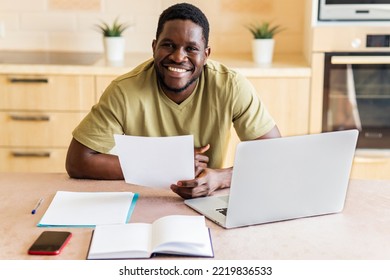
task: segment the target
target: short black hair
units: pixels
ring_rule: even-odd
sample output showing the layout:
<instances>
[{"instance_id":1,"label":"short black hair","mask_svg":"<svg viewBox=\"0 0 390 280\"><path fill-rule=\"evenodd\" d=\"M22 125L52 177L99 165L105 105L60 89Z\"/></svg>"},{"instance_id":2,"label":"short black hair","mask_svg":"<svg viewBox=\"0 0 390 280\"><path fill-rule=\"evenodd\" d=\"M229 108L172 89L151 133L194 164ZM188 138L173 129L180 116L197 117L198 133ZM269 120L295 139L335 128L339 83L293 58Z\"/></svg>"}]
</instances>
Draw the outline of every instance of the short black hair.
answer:
<instances>
[{"instance_id":1,"label":"short black hair","mask_svg":"<svg viewBox=\"0 0 390 280\"><path fill-rule=\"evenodd\" d=\"M190 20L201 27L202 27L204 40L205 40L205 46L208 47L209 37L209 23L207 18L203 12L200 9L193 5L188 3L181 3L171 6L163 11L159 18L158 25L156 33L156 38L157 40L162 31L165 23L170 20L180 19L183 20Z\"/></svg>"}]
</instances>

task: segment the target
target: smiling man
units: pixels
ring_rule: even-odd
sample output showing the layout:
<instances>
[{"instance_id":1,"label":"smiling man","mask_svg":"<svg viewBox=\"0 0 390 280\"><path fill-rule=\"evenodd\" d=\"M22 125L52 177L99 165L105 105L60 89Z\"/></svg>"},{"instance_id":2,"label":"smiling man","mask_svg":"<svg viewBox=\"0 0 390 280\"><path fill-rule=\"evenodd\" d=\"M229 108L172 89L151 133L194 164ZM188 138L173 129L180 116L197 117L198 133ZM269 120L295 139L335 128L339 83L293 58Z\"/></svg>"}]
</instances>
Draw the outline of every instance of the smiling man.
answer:
<instances>
[{"instance_id":1,"label":"smiling man","mask_svg":"<svg viewBox=\"0 0 390 280\"><path fill-rule=\"evenodd\" d=\"M205 41L203 33L203 28L197 24L189 20L170 20L165 23L163 29L157 38L159 40L154 40L152 45L153 49L155 67L159 83L162 89L167 96L175 102L180 103L189 97L195 88L204 66L210 53L210 49Z\"/></svg>"},{"instance_id":2,"label":"smiling man","mask_svg":"<svg viewBox=\"0 0 390 280\"><path fill-rule=\"evenodd\" d=\"M209 24L205 15L196 7L190 4L183 3L174 5L165 10L160 16L155 39L152 43L153 58L143 63L128 73L115 79L107 88L99 101L73 132L73 138L68 151L66 166L69 176L76 178L105 179L124 179L118 157L110 153L115 145L113 134L122 134L138 136L161 136L194 135L195 161L194 165L196 177L192 180L185 180L173 183L171 189L181 197L186 198L210 195L216 190L230 186L232 168L221 168L227 149L232 124L242 141L280 137L277 126L259 99L253 86L241 75L221 64L208 59L210 55L209 38Z\"/></svg>"}]
</instances>

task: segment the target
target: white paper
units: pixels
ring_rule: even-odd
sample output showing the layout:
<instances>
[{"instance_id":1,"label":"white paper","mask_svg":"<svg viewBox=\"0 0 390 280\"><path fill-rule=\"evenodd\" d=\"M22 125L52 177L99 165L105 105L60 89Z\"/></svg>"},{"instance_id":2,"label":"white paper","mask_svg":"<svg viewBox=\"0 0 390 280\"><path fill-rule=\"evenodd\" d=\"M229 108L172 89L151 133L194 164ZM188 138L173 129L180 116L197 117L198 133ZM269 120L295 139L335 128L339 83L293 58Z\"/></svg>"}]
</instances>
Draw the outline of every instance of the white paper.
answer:
<instances>
[{"instance_id":1,"label":"white paper","mask_svg":"<svg viewBox=\"0 0 390 280\"><path fill-rule=\"evenodd\" d=\"M146 137L123 135L114 135L116 145L115 149L119 157L119 159L126 183L159 188L169 188L171 184L175 184L178 180L189 180L194 178L194 143L192 135L165 137Z\"/></svg>"},{"instance_id":2,"label":"white paper","mask_svg":"<svg viewBox=\"0 0 390 280\"><path fill-rule=\"evenodd\" d=\"M132 192L76 192L58 191L52 201L38 225L42 227L49 226L64 226L87 227L91 227L102 224L122 224L126 223L131 214L134 195Z\"/></svg>"}]
</instances>

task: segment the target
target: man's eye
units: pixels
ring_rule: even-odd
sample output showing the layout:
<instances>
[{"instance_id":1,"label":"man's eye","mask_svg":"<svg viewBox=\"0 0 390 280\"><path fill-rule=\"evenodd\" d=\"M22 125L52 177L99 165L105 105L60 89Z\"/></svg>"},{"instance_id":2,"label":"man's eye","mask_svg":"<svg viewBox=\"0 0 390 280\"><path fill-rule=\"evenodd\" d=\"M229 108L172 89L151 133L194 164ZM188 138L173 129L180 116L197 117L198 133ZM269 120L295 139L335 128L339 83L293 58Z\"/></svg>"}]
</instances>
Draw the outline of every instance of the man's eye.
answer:
<instances>
[{"instance_id":1,"label":"man's eye","mask_svg":"<svg viewBox=\"0 0 390 280\"><path fill-rule=\"evenodd\" d=\"M190 52L196 52L198 49L194 47L187 47L187 51Z\"/></svg>"},{"instance_id":2,"label":"man's eye","mask_svg":"<svg viewBox=\"0 0 390 280\"><path fill-rule=\"evenodd\" d=\"M170 43L166 43L161 45L164 47L169 48L174 48L174 45Z\"/></svg>"}]
</instances>

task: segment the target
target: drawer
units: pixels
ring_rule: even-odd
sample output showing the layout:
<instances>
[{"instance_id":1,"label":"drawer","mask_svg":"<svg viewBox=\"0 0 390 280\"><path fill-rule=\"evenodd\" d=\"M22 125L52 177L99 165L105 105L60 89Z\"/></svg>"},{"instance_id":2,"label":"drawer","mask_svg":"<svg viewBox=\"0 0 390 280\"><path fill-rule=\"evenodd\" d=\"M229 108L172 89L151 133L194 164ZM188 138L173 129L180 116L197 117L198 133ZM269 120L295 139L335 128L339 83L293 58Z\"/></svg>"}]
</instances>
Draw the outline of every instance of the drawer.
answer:
<instances>
[{"instance_id":1,"label":"drawer","mask_svg":"<svg viewBox=\"0 0 390 280\"><path fill-rule=\"evenodd\" d=\"M48 76L36 75L0 75L0 109L19 110L89 110L95 103L95 85L93 76L70 76L52 75Z\"/></svg>"},{"instance_id":2,"label":"drawer","mask_svg":"<svg viewBox=\"0 0 390 280\"><path fill-rule=\"evenodd\" d=\"M0 112L0 146L34 147L68 147L72 137L71 133L87 113L87 112L72 113L52 112L30 112L13 111L9 112Z\"/></svg>"},{"instance_id":3,"label":"drawer","mask_svg":"<svg viewBox=\"0 0 390 280\"><path fill-rule=\"evenodd\" d=\"M57 149L22 149L0 148L0 172L58 172L62 173L66 172L65 169L65 163L67 151L67 148Z\"/></svg>"}]
</instances>

